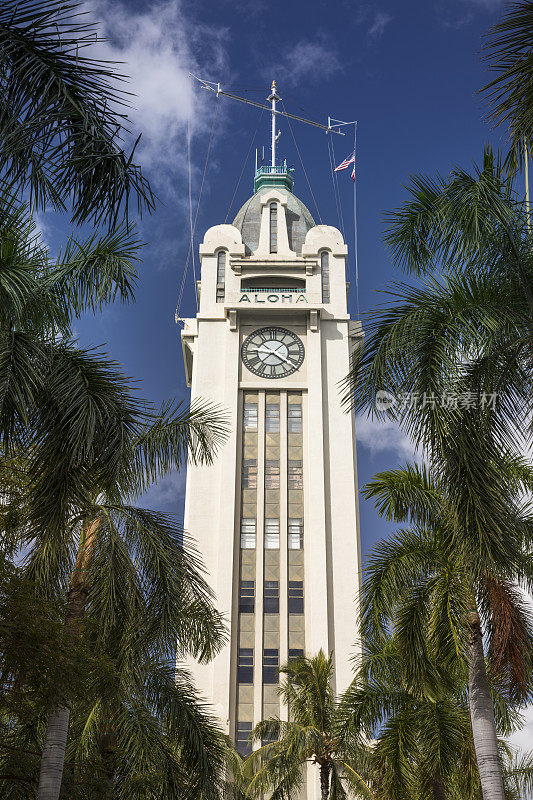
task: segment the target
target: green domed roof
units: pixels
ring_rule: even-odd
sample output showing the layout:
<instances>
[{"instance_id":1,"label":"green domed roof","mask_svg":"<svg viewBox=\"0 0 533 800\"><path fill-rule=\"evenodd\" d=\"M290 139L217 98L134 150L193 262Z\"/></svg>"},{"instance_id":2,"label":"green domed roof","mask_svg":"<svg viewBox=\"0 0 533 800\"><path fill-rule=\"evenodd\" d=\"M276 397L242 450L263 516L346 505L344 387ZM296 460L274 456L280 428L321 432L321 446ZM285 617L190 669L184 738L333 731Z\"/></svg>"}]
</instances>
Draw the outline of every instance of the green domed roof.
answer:
<instances>
[{"instance_id":1,"label":"green domed roof","mask_svg":"<svg viewBox=\"0 0 533 800\"><path fill-rule=\"evenodd\" d=\"M300 253L307 233L311 228L315 227L315 223L307 207L291 192L280 186L276 186L276 190L287 198L286 215L289 246L295 253ZM259 244L259 236L261 220L261 192L259 191L250 198L240 209L232 223L240 232L248 253L255 251Z\"/></svg>"}]
</instances>

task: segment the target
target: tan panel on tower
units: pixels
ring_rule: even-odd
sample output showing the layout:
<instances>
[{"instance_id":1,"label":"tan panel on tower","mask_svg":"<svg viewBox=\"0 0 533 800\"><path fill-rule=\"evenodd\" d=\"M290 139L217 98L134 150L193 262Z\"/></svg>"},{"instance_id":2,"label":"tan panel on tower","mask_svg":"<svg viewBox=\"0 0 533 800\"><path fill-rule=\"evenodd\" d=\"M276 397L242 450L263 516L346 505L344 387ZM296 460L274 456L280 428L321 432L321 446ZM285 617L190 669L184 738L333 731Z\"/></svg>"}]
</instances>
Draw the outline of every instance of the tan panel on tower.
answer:
<instances>
[{"instance_id":1,"label":"tan panel on tower","mask_svg":"<svg viewBox=\"0 0 533 800\"><path fill-rule=\"evenodd\" d=\"M297 565L289 564L289 580L300 581L304 579L304 568L303 564Z\"/></svg>"},{"instance_id":2,"label":"tan panel on tower","mask_svg":"<svg viewBox=\"0 0 533 800\"><path fill-rule=\"evenodd\" d=\"M266 636L266 632L275 632L279 636L279 614L264 614L264 631Z\"/></svg>"},{"instance_id":3,"label":"tan panel on tower","mask_svg":"<svg viewBox=\"0 0 533 800\"><path fill-rule=\"evenodd\" d=\"M241 564L246 566L253 565L253 572L250 578L245 579L253 579L255 571L255 562L256 558L254 549L242 549L241 552Z\"/></svg>"},{"instance_id":4,"label":"tan panel on tower","mask_svg":"<svg viewBox=\"0 0 533 800\"><path fill-rule=\"evenodd\" d=\"M289 632L304 632L304 615L300 614L289 614Z\"/></svg>"},{"instance_id":5,"label":"tan panel on tower","mask_svg":"<svg viewBox=\"0 0 533 800\"><path fill-rule=\"evenodd\" d=\"M265 565L265 570L264 579L269 581L274 580L279 580L279 566L275 564Z\"/></svg>"},{"instance_id":6,"label":"tan panel on tower","mask_svg":"<svg viewBox=\"0 0 533 800\"><path fill-rule=\"evenodd\" d=\"M264 553L265 562L265 566L274 566L279 568L279 549L267 549Z\"/></svg>"},{"instance_id":7,"label":"tan panel on tower","mask_svg":"<svg viewBox=\"0 0 533 800\"><path fill-rule=\"evenodd\" d=\"M244 648L254 648L254 631L253 627L249 630L244 630L241 623L239 634L239 647ZM244 616L254 616L252 615L241 615Z\"/></svg>"},{"instance_id":8,"label":"tan panel on tower","mask_svg":"<svg viewBox=\"0 0 533 800\"><path fill-rule=\"evenodd\" d=\"M241 562L241 579L249 581L255 579L255 562L249 563L245 562L244 557ZM255 550L242 550L242 555L252 553L250 554L255 555Z\"/></svg>"},{"instance_id":9,"label":"tan panel on tower","mask_svg":"<svg viewBox=\"0 0 533 800\"><path fill-rule=\"evenodd\" d=\"M305 635L303 630L299 630L289 629L289 649L305 649Z\"/></svg>"},{"instance_id":10,"label":"tan panel on tower","mask_svg":"<svg viewBox=\"0 0 533 800\"><path fill-rule=\"evenodd\" d=\"M240 614L239 618L239 622L240 630L249 632L250 631L254 631L255 615L253 614Z\"/></svg>"},{"instance_id":11,"label":"tan panel on tower","mask_svg":"<svg viewBox=\"0 0 533 800\"><path fill-rule=\"evenodd\" d=\"M298 550L288 550L288 559L289 567L294 566L294 567L301 566L303 567L304 563L304 553L302 549Z\"/></svg>"},{"instance_id":12,"label":"tan panel on tower","mask_svg":"<svg viewBox=\"0 0 533 800\"><path fill-rule=\"evenodd\" d=\"M258 453L258 449L257 438L255 435L254 441L250 442L245 442L244 444L243 457L246 459L257 459Z\"/></svg>"},{"instance_id":13,"label":"tan panel on tower","mask_svg":"<svg viewBox=\"0 0 533 800\"><path fill-rule=\"evenodd\" d=\"M268 502L265 506L265 517L269 519L278 519L280 515L280 508L279 499L277 499L273 502Z\"/></svg>"},{"instance_id":14,"label":"tan panel on tower","mask_svg":"<svg viewBox=\"0 0 533 800\"><path fill-rule=\"evenodd\" d=\"M244 703L238 702L237 707L237 719L241 722L252 722L252 724L254 720L253 711L253 703Z\"/></svg>"},{"instance_id":15,"label":"tan panel on tower","mask_svg":"<svg viewBox=\"0 0 533 800\"><path fill-rule=\"evenodd\" d=\"M264 648L269 649L279 649L279 630L267 630L265 625L264 636ZM265 619L268 616L278 616L276 615L265 615Z\"/></svg>"}]
</instances>

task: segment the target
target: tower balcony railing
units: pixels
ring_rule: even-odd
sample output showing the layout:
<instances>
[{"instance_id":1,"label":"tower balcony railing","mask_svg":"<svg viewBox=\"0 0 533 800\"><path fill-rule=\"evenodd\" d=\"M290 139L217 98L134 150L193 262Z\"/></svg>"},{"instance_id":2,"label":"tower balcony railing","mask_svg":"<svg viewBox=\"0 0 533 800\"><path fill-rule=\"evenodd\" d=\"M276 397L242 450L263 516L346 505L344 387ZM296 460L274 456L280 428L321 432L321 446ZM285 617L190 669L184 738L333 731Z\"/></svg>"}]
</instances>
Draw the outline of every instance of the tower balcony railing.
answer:
<instances>
[{"instance_id":1,"label":"tower balcony railing","mask_svg":"<svg viewBox=\"0 0 533 800\"><path fill-rule=\"evenodd\" d=\"M286 159L282 164L276 165L269 165L263 164L256 169L254 181L254 187L255 191L266 186L282 186L292 191L294 181L293 176L294 168L287 166Z\"/></svg>"},{"instance_id":2,"label":"tower balcony railing","mask_svg":"<svg viewBox=\"0 0 533 800\"><path fill-rule=\"evenodd\" d=\"M263 175L270 174L284 174L288 172L286 161L280 165L262 165L258 168L256 172L256 176L263 174Z\"/></svg>"}]
</instances>

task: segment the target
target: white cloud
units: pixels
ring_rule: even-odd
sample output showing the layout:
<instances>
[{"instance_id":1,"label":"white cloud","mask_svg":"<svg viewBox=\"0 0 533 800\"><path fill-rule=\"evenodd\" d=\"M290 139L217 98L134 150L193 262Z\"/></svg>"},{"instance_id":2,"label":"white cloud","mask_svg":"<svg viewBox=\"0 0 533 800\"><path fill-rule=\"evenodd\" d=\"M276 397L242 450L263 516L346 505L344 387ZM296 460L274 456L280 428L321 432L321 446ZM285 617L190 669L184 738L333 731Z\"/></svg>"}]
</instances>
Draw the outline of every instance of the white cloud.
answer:
<instances>
[{"instance_id":1,"label":"white cloud","mask_svg":"<svg viewBox=\"0 0 533 800\"><path fill-rule=\"evenodd\" d=\"M172 471L158 480L140 499L139 504L146 508L163 513L176 511L177 506L181 504L185 493L186 475L185 469L181 471Z\"/></svg>"},{"instance_id":2,"label":"white cloud","mask_svg":"<svg viewBox=\"0 0 533 800\"><path fill-rule=\"evenodd\" d=\"M368 31L368 36L375 39L380 38L383 34L386 27L393 19L391 15L387 13L379 11L376 11L371 25Z\"/></svg>"},{"instance_id":3,"label":"white cloud","mask_svg":"<svg viewBox=\"0 0 533 800\"><path fill-rule=\"evenodd\" d=\"M285 85L294 85L307 81L314 82L327 79L341 68L341 64L334 43L322 36L312 40L300 40L288 51L284 58L276 60L275 64L264 69L263 74L266 80L276 79L281 88Z\"/></svg>"},{"instance_id":4,"label":"white cloud","mask_svg":"<svg viewBox=\"0 0 533 800\"><path fill-rule=\"evenodd\" d=\"M357 444L369 449L371 454L375 455L379 453L388 452L401 459L421 461L421 456L415 449L411 441L400 429L396 423L391 420L382 422L361 414L356 417L356 428Z\"/></svg>"},{"instance_id":5,"label":"white cloud","mask_svg":"<svg viewBox=\"0 0 533 800\"><path fill-rule=\"evenodd\" d=\"M357 25L365 26L367 30L367 36L368 40L377 40L382 36L386 27L393 19L392 15L377 8L374 3L360 3L357 8L354 16L354 20Z\"/></svg>"},{"instance_id":6,"label":"white cloud","mask_svg":"<svg viewBox=\"0 0 533 800\"><path fill-rule=\"evenodd\" d=\"M36 231L35 233L39 235L42 244L49 248L51 246L49 241L51 232L47 221L45 217L46 212L38 212L34 211L32 215L34 223L36 227Z\"/></svg>"},{"instance_id":7,"label":"white cloud","mask_svg":"<svg viewBox=\"0 0 533 800\"><path fill-rule=\"evenodd\" d=\"M91 12L102 24L101 32L109 40L98 45L98 56L120 62L118 69L130 78L125 88L134 93L128 113L135 136L142 131L142 138L137 151L137 159L148 172L149 177L164 184L166 190L172 192L177 174L183 174L187 166L186 136L189 118L193 135L203 133L210 124L216 100L206 92L201 92L193 80L188 77L190 71L206 78L219 77L226 70L228 29L197 24L187 17L179 0L165 0L153 3L143 12L133 12L131 6L116 0L97 0Z\"/></svg>"},{"instance_id":8,"label":"white cloud","mask_svg":"<svg viewBox=\"0 0 533 800\"><path fill-rule=\"evenodd\" d=\"M533 706L528 706L525 710L524 715L525 719L523 728L516 732L511 736L509 738L509 742L516 747L526 750L532 749L533 743Z\"/></svg>"}]
</instances>

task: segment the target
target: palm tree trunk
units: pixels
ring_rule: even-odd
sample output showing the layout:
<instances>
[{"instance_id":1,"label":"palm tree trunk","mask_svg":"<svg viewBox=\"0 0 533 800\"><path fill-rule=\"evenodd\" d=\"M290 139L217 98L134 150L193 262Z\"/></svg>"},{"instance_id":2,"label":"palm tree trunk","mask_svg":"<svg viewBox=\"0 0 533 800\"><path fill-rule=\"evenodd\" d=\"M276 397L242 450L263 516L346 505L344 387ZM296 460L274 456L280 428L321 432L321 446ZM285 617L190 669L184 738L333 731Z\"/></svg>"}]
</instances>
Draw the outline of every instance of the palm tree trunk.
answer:
<instances>
[{"instance_id":1,"label":"palm tree trunk","mask_svg":"<svg viewBox=\"0 0 533 800\"><path fill-rule=\"evenodd\" d=\"M53 709L48 717L45 741L41 761L38 795L38 800L58 800L61 788L70 715L70 708L64 704ZM83 525L75 567L70 581L65 620L65 643L72 642L79 629L79 624L84 615L86 599L89 586L87 578L94 556L99 519Z\"/></svg>"},{"instance_id":2,"label":"palm tree trunk","mask_svg":"<svg viewBox=\"0 0 533 800\"><path fill-rule=\"evenodd\" d=\"M479 771L483 800L505 800L505 796L502 772L498 749L498 745L493 706L486 671L480 620L478 612L473 610L467 617L470 638L468 663L469 671L469 704L475 752Z\"/></svg>"},{"instance_id":3,"label":"palm tree trunk","mask_svg":"<svg viewBox=\"0 0 533 800\"><path fill-rule=\"evenodd\" d=\"M320 778L321 796L321 800L328 800L329 794L329 785L330 769L330 764L326 763L320 764Z\"/></svg>"},{"instance_id":4,"label":"palm tree trunk","mask_svg":"<svg viewBox=\"0 0 533 800\"><path fill-rule=\"evenodd\" d=\"M116 736L113 724L112 722L104 722L101 727L99 741L99 749L104 771L105 778L102 796L102 800L113 800L114 779L116 770L116 763L115 759L116 751Z\"/></svg>"},{"instance_id":5,"label":"palm tree trunk","mask_svg":"<svg viewBox=\"0 0 533 800\"><path fill-rule=\"evenodd\" d=\"M432 782L433 800L446 800L446 796L445 789L441 774L437 773L433 778Z\"/></svg>"}]
</instances>

